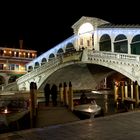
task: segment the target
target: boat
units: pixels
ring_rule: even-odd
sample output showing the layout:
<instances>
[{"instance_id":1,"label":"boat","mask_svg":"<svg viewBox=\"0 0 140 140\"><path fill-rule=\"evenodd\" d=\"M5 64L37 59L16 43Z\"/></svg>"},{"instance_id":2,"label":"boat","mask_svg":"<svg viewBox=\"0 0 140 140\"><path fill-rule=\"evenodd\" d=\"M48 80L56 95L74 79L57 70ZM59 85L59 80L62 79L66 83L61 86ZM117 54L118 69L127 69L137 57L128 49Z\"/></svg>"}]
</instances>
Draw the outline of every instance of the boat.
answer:
<instances>
[{"instance_id":1,"label":"boat","mask_svg":"<svg viewBox=\"0 0 140 140\"><path fill-rule=\"evenodd\" d=\"M101 114L101 106L97 105L98 104L94 101L91 101L91 103L83 104L78 105L74 106L74 110L73 110L76 115L78 115L78 117L83 118L94 118L96 116Z\"/></svg>"}]
</instances>

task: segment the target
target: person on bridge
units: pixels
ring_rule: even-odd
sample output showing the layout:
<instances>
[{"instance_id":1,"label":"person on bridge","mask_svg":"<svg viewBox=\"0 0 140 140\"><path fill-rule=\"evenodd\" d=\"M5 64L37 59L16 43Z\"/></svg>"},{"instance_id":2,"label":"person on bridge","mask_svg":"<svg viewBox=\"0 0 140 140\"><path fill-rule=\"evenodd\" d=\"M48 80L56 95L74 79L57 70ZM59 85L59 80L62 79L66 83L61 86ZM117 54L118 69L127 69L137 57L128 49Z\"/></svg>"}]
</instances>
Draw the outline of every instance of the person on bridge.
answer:
<instances>
[{"instance_id":1,"label":"person on bridge","mask_svg":"<svg viewBox=\"0 0 140 140\"><path fill-rule=\"evenodd\" d=\"M44 88L45 101L45 105L48 106L49 105L49 101L51 92L50 88L50 84L47 83Z\"/></svg>"}]
</instances>

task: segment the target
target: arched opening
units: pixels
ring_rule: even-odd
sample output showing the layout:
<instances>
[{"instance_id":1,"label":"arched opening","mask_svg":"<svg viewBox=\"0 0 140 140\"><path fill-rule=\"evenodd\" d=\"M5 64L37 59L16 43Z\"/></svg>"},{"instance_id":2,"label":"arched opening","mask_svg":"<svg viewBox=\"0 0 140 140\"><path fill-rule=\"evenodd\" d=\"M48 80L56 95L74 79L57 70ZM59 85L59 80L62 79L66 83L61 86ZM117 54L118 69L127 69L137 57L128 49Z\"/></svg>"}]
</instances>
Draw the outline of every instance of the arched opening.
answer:
<instances>
[{"instance_id":1,"label":"arched opening","mask_svg":"<svg viewBox=\"0 0 140 140\"><path fill-rule=\"evenodd\" d=\"M43 58L41 62L41 65L44 65L46 62L47 61L46 58Z\"/></svg>"},{"instance_id":2,"label":"arched opening","mask_svg":"<svg viewBox=\"0 0 140 140\"><path fill-rule=\"evenodd\" d=\"M33 67L31 66L28 67L28 72L32 71L33 69Z\"/></svg>"},{"instance_id":3,"label":"arched opening","mask_svg":"<svg viewBox=\"0 0 140 140\"><path fill-rule=\"evenodd\" d=\"M121 34L119 35L115 38L114 45L114 52L123 53L128 53L128 41L125 35Z\"/></svg>"},{"instance_id":4,"label":"arched opening","mask_svg":"<svg viewBox=\"0 0 140 140\"><path fill-rule=\"evenodd\" d=\"M109 35L107 34L103 34L105 35L102 35L100 39L99 46L100 51L111 51L111 39Z\"/></svg>"},{"instance_id":5,"label":"arched opening","mask_svg":"<svg viewBox=\"0 0 140 140\"><path fill-rule=\"evenodd\" d=\"M137 35L133 37L131 44L131 54L140 54L140 35Z\"/></svg>"},{"instance_id":6,"label":"arched opening","mask_svg":"<svg viewBox=\"0 0 140 140\"><path fill-rule=\"evenodd\" d=\"M68 43L66 46L66 48L65 52L70 52L75 51L74 45L72 43Z\"/></svg>"},{"instance_id":7,"label":"arched opening","mask_svg":"<svg viewBox=\"0 0 140 140\"><path fill-rule=\"evenodd\" d=\"M35 69L39 67L39 62L35 62L35 68L34 66Z\"/></svg>"},{"instance_id":8,"label":"arched opening","mask_svg":"<svg viewBox=\"0 0 140 140\"><path fill-rule=\"evenodd\" d=\"M58 56L64 53L63 49L61 47L57 52L57 56Z\"/></svg>"},{"instance_id":9,"label":"arched opening","mask_svg":"<svg viewBox=\"0 0 140 140\"><path fill-rule=\"evenodd\" d=\"M55 56L52 52L49 56L48 62L49 61L51 61Z\"/></svg>"},{"instance_id":10,"label":"arched opening","mask_svg":"<svg viewBox=\"0 0 140 140\"><path fill-rule=\"evenodd\" d=\"M79 35L91 32L93 31L93 27L91 23L85 23L81 25L78 31L78 33Z\"/></svg>"},{"instance_id":11,"label":"arched opening","mask_svg":"<svg viewBox=\"0 0 140 140\"><path fill-rule=\"evenodd\" d=\"M79 39L78 41L79 49L88 48L92 49L93 45L93 40L92 42L93 36L93 28L92 24L87 22L87 23L82 24L79 29L78 31Z\"/></svg>"}]
</instances>

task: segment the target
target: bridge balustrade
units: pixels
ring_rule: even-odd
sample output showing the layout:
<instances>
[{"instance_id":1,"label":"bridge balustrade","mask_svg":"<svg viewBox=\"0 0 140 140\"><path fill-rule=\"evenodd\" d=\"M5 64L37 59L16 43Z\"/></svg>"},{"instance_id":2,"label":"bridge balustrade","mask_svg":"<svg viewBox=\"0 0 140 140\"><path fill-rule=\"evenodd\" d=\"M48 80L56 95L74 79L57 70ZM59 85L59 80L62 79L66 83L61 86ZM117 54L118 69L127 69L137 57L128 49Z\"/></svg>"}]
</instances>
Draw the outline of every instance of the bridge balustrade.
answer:
<instances>
[{"instance_id":1,"label":"bridge balustrade","mask_svg":"<svg viewBox=\"0 0 140 140\"><path fill-rule=\"evenodd\" d=\"M17 78L18 83L21 83L26 81L40 74L41 73L46 72L44 71L50 70L54 68L63 63L65 63L71 61L80 61L81 57L82 51L75 51L77 52L69 53L65 53L62 55L60 55L58 56L53 59L50 59L52 60L47 62L43 65L42 65L36 69L35 69L32 71L24 75L18 79Z\"/></svg>"},{"instance_id":2,"label":"bridge balustrade","mask_svg":"<svg viewBox=\"0 0 140 140\"><path fill-rule=\"evenodd\" d=\"M88 55L89 59L96 58L105 59L103 58L111 60L115 59L113 60L117 61L122 61L122 62L126 61L130 63L137 64L139 65L140 57L139 55L133 55L118 53L120 54L116 53L107 52L97 51L92 52L94 51L88 51Z\"/></svg>"}]
</instances>

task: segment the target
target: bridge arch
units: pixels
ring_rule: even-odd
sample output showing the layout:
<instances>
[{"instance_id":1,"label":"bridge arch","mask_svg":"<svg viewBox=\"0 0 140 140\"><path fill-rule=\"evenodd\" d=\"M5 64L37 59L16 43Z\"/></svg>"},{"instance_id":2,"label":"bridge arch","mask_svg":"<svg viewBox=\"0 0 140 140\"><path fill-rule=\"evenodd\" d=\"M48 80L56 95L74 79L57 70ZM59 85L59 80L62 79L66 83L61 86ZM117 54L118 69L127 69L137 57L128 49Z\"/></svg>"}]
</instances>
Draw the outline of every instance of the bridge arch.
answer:
<instances>
[{"instance_id":1,"label":"bridge arch","mask_svg":"<svg viewBox=\"0 0 140 140\"><path fill-rule=\"evenodd\" d=\"M124 34L120 34L118 35L117 35L114 41L114 52L123 53L128 53L128 42L127 38Z\"/></svg>"},{"instance_id":2,"label":"bridge arch","mask_svg":"<svg viewBox=\"0 0 140 140\"><path fill-rule=\"evenodd\" d=\"M93 47L93 33L94 29L93 25L89 22L86 22L82 24L78 29L78 33L79 37L78 41L79 49L86 48L92 49Z\"/></svg>"},{"instance_id":3,"label":"bridge arch","mask_svg":"<svg viewBox=\"0 0 140 140\"><path fill-rule=\"evenodd\" d=\"M33 70L33 66L29 66L28 68L28 72L32 71Z\"/></svg>"},{"instance_id":4,"label":"bridge arch","mask_svg":"<svg viewBox=\"0 0 140 140\"><path fill-rule=\"evenodd\" d=\"M41 65L43 65L47 62L46 58L43 58L41 62Z\"/></svg>"},{"instance_id":5,"label":"bridge arch","mask_svg":"<svg viewBox=\"0 0 140 140\"><path fill-rule=\"evenodd\" d=\"M139 48L140 44L140 34L137 35L136 35L132 38L131 47L131 54L140 54L140 46Z\"/></svg>"},{"instance_id":6,"label":"bridge arch","mask_svg":"<svg viewBox=\"0 0 140 140\"><path fill-rule=\"evenodd\" d=\"M55 58L55 56L52 52L49 56L48 61L53 60L51 59Z\"/></svg>"},{"instance_id":7,"label":"bridge arch","mask_svg":"<svg viewBox=\"0 0 140 140\"><path fill-rule=\"evenodd\" d=\"M34 69L38 68L40 66L39 62L35 62Z\"/></svg>"},{"instance_id":8,"label":"bridge arch","mask_svg":"<svg viewBox=\"0 0 140 140\"><path fill-rule=\"evenodd\" d=\"M64 51L61 47L57 52L57 56L58 56L64 53Z\"/></svg>"},{"instance_id":9,"label":"bridge arch","mask_svg":"<svg viewBox=\"0 0 140 140\"><path fill-rule=\"evenodd\" d=\"M70 52L75 51L75 49L73 43L70 42L66 45L65 52Z\"/></svg>"},{"instance_id":10,"label":"bridge arch","mask_svg":"<svg viewBox=\"0 0 140 140\"><path fill-rule=\"evenodd\" d=\"M111 39L109 35L107 34L105 34L101 36L99 43L99 50L102 51L111 51Z\"/></svg>"}]
</instances>

